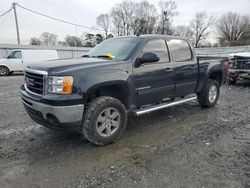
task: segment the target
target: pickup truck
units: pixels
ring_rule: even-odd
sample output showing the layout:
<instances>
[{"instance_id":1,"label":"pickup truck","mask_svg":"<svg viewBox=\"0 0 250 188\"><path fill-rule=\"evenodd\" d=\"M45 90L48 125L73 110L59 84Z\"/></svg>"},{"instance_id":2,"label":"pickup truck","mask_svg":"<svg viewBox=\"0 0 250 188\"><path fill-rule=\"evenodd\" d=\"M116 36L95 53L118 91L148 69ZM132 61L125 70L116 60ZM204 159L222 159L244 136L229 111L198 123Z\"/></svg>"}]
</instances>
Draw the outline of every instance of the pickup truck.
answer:
<instances>
[{"instance_id":1,"label":"pickup truck","mask_svg":"<svg viewBox=\"0 0 250 188\"><path fill-rule=\"evenodd\" d=\"M190 44L186 39L178 37L162 35L144 35L140 36L122 37L108 39L89 51L89 53L80 58L74 59L66 59L46 62L28 65L25 71L25 82L20 89L24 106L30 117L39 124L54 129L78 130L92 143L96 145L104 145L112 143L118 140L124 132L126 125L128 116L137 116L198 99L198 103L203 107L211 107L215 105L219 97L220 90L220 86L225 82L227 73L227 67L218 59L197 58Z\"/></svg>"},{"instance_id":2,"label":"pickup truck","mask_svg":"<svg viewBox=\"0 0 250 188\"><path fill-rule=\"evenodd\" d=\"M227 62L228 70L228 83L232 85L235 84L236 84L237 81L242 80L250 80L250 53L248 52L242 52L240 53L230 54L230 56L228 59L228 64Z\"/></svg>"}]
</instances>

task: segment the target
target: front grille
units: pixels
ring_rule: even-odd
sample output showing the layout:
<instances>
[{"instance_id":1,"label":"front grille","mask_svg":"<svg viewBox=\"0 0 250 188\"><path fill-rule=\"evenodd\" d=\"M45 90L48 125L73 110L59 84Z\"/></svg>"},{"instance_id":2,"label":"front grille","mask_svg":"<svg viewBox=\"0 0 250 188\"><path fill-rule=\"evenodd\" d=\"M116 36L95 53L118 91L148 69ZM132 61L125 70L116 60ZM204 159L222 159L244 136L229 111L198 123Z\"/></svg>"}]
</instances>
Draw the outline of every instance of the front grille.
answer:
<instances>
[{"instance_id":1,"label":"front grille","mask_svg":"<svg viewBox=\"0 0 250 188\"><path fill-rule=\"evenodd\" d=\"M32 92L37 94L42 95L44 90L44 77L43 75L29 72L26 71L25 74L25 81L27 89Z\"/></svg>"}]
</instances>

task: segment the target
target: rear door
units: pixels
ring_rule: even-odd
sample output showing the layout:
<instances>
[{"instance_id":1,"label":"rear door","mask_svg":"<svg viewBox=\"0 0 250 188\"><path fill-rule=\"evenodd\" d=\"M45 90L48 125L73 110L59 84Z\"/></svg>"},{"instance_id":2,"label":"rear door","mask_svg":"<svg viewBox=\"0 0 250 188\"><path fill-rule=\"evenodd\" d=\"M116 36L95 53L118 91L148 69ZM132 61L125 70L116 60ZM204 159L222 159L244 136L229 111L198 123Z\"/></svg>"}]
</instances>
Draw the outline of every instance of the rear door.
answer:
<instances>
[{"instance_id":1,"label":"rear door","mask_svg":"<svg viewBox=\"0 0 250 188\"><path fill-rule=\"evenodd\" d=\"M180 39L169 39L168 41L168 45L170 49L172 61L174 62L174 66L175 78L174 77L176 87L175 96L183 96L192 93L194 93L196 89L198 81L198 64L196 58L195 58L193 53L189 44L186 40Z\"/></svg>"},{"instance_id":2,"label":"rear door","mask_svg":"<svg viewBox=\"0 0 250 188\"><path fill-rule=\"evenodd\" d=\"M160 101L164 98L173 96L175 87L173 77L174 79L173 65L170 61L168 48L165 39L160 38L156 39L151 39L147 41L142 50L138 58L142 57L143 54L147 52L153 52L158 55L160 59L158 62L150 63L144 63L139 67L134 69L134 80L137 96L136 102L139 106L147 104L154 103Z\"/></svg>"}]
</instances>

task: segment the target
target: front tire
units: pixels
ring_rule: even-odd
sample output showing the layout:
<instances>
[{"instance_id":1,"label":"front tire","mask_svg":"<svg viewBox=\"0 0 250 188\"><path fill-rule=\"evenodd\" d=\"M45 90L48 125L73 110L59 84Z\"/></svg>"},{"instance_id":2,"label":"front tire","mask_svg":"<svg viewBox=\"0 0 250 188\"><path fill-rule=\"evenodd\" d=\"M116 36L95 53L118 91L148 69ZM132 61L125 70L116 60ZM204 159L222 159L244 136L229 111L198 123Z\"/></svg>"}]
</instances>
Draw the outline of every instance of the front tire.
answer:
<instances>
[{"instance_id":1,"label":"front tire","mask_svg":"<svg viewBox=\"0 0 250 188\"><path fill-rule=\"evenodd\" d=\"M8 68L4 66L0 66L0 76L5 76L9 75L10 72Z\"/></svg>"},{"instance_id":2,"label":"front tire","mask_svg":"<svg viewBox=\"0 0 250 188\"><path fill-rule=\"evenodd\" d=\"M197 93L198 100L199 104L203 107L213 107L217 102L219 97L220 91L220 87L218 81L210 79L209 79L207 84L204 87L201 92Z\"/></svg>"},{"instance_id":3,"label":"front tire","mask_svg":"<svg viewBox=\"0 0 250 188\"><path fill-rule=\"evenodd\" d=\"M106 145L117 141L122 135L125 129L127 121L127 114L125 106L118 100L114 98L105 96L103 97L99 97L93 100L88 106L85 112L84 111L84 116L82 126L82 130L84 137L88 139L92 143L96 145Z\"/></svg>"}]
</instances>

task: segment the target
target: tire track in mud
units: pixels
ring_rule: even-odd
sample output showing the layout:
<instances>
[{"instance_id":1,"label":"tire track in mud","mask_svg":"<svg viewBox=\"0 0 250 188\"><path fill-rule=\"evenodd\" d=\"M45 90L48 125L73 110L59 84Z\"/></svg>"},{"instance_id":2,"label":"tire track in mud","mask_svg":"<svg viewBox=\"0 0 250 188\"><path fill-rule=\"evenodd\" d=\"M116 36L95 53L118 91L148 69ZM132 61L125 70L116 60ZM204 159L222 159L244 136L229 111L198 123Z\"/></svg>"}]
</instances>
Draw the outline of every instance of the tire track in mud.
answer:
<instances>
[{"instance_id":1,"label":"tire track in mud","mask_svg":"<svg viewBox=\"0 0 250 188\"><path fill-rule=\"evenodd\" d=\"M237 152L235 152L237 156L237 161L234 161L234 165L242 169L241 172L241 176L242 174L245 178L243 180L243 185L246 187L250 187L250 123L249 123L242 126L235 130L234 134L233 135L233 139L234 139L233 143L235 143L235 147L240 147L242 148L241 151ZM241 167L239 163L243 164L242 165Z\"/></svg>"}]
</instances>

